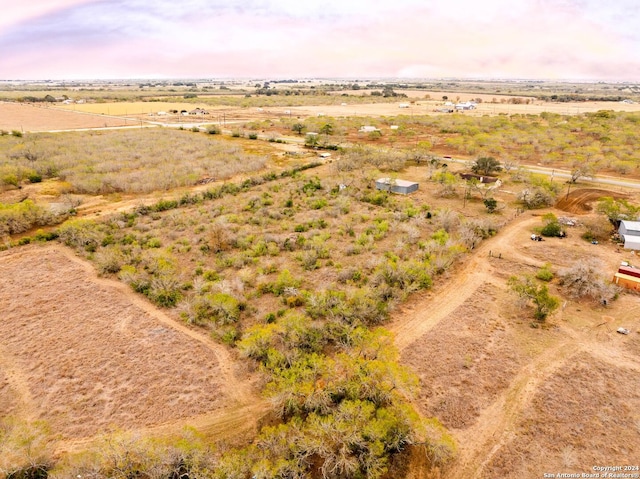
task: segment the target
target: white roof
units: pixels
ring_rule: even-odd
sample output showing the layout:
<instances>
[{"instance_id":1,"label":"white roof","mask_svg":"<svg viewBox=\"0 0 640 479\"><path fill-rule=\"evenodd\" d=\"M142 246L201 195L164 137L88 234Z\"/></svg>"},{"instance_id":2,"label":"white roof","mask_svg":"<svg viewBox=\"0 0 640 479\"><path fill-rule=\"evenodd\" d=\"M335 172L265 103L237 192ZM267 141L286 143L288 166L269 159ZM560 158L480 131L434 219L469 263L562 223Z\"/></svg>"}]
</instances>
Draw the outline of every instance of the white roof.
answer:
<instances>
[{"instance_id":1,"label":"white roof","mask_svg":"<svg viewBox=\"0 0 640 479\"><path fill-rule=\"evenodd\" d=\"M640 221L636 221L622 220L621 222L625 227L627 231L636 231L640 232Z\"/></svg>"},{"instance_id":2,"label":"white roof","mask_svg":"<svg viewBox=\"0 0 640 479\"><path fill-rule=\"evenodd\" d=\"M394 179L396 180L386 177L388 178L381 178L375 181L378 183L400 186L405 187L413 186L418 184L417 182L407 181L408 180Z\"/></svg>"}]
</instances>

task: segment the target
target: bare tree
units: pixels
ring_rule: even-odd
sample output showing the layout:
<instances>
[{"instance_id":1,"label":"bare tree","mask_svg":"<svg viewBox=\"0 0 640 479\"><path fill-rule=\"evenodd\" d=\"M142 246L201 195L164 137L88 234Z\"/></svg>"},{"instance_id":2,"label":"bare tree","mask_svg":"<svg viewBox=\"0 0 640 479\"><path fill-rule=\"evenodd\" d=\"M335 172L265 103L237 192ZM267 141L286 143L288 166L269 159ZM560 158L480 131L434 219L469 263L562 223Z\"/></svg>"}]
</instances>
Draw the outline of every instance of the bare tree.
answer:
<instances>
[{"instance_id":1,"label":"bare tree","mask_svg":"<svg viewBox=\"0 0 640 479\"><path fill-rule=\"evenodd\" d=\"M595 174L595 166L590 163L582 163L578 164L575 164L571 171L571 183L575 183L581 178L592 178Z\"/></svg>"},{"instance_id":2,"label":"bare tree","mask_svg":"<svg viewBox=\"0 0 640 479\"><path fill-rule=\"evenodd\" d=\"M560 282L569 296L576 299L581 298L590 298L599 302L608 301L614 298L616 294L619 290L603 274L607 269L601 261L595 258L577 262L572 266L559 271Z\"/></svg>"}]
</instances>

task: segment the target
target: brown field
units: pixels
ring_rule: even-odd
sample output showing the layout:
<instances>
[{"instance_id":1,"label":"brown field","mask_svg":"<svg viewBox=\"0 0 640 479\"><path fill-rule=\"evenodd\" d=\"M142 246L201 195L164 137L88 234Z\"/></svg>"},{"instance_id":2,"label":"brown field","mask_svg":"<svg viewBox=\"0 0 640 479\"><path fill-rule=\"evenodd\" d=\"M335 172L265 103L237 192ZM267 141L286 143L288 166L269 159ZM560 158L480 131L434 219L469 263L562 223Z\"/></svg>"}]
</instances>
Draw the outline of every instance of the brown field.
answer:
<instances>
[{"instance_id":1,"label":"brown field","mask_svg":"<svg viewBox=\"0 0 640 479\"><path fill-rule=\"evenodd\" d=\"M53 131L58 130L128 126L139 126L138 122L121 118L67 111L28 104L24 104L0 102L0 130L16 130L26 132Z\"/></svg>"},{"instance_id":2,"label":"brown field","mask_svg":"<svg viewBox=\"0 0 640 479\"><path fill-rule=\"evenodd\" d=\"M484 101L474 110L455 113L468 116L527 114L535 115L545 112L573 115L604 110L640 112L640 104L626 104L618 102L571 102L559 103L534 100L529 104L517 104L499 103L502 99L525 98L518 96L496 95L438 91L415 91L407 90L408 98L379 103L352 103L341 105L270 106L266 103L264 107L205 106L211 114L204 116L158 116L157 112L175 109L193 110L198 105L191 103L169 102L121 102L57 105L52 108L30 104L0 103L0 130L42 131L129 126L133 127L148 123L177 125L206 124L219 123L230 127L238 123L279 118L303 118L320 116L335 117L371 117L409 115L443 115L435 110L443 106L442 96L446 94L451 102L464 101L480 98ZM409 108L398 108L403 101L410 104ZM431 95L431 100L424 99L425 95Z\"/></svg>"},{"instance_id":3,"label":"brown field","mask_svg":"<svg viewBox=\"0 0 640 479\"><path fill-rule=\"evenodd\" d=\"M606 190L590 188L581 189L575 190L567 195L561 197L555 205L557 209L574 214L584 214L592 211L593 209L592 204L603 197L626 198L627 195Z\"/></svg>"},{"instance_id":4,"label":"brown field","mask_svg":"<svg viewBox=\"0 0 640 479\"><path fill-rule=\"evenodd\" d=\"M185 110L190 111L196 108L203 108L209 111L225 110L229 108L224 106L216 106L200 105L192 103L172 102L150 102L133 101L129 102L115 102L93 103L62 105L56 105L56 107L65 110L70 110L101 115L131 116L132 115L155 115L159 112L169 112L169 110Z\"/></svg>"},{"instance_id":5,"label":"brown field","mask_svg":"<svg viewBox=\"0 0 640 479\"><path fill-rule=\"evenodd\" d=\"M640 416L638 412L640 405L640 363L637 356L629 357L608 354L617 350L615 343L618 338L609 337L609 344L597 346L600 351L596 354L589 351L571 354L565 363L539 387L528 406L524 409L514 432L514 437L487 463L485 471L481 477L538 477L544 472L593 473L592 467L598 465L637 465L637 454L640 437Z\"/></svg>"},{"instance_id":6,"label":"brown field","mask_svg":"<svg viewBox=\"0 0 640 479\"><path fill-rule=\"evenodd\" d=\"M443 107L444 101L426 100L415 101L407 108L399 108L397 99L395 102L383 103L287 107L269 107L260 112L254 109L249 112L252 118L269 118L275 116L290 116L302 118L312 116L342 117L351 116L371 116L424 115L443 115L433 110ZM574 102L560 103L542 102L536 100L533 104L482 103L478 104L477 109L455 113L470 116L509 114L532 114L536 115L545 112L574 115L602 110L608 110L636 112L640 111L640 104L627 104L616 102ZM462 101L479 96L471 94L458 94L450 97L454 99L459 95ZM406 101L412 101L409 97Z\"/></svg>"},{"instance_id":7,"label":"brown field","mask_svg":"<svg viewBox=\"0 0 640 479\"><path fill-rule=\"evenodd\" d=\"M63 439L87 438L112 427L127 429L147 428L175 422L183 424L191 418L200 425L212 428L222 407L234 410L247 404L248 390L235 379L232 362L222 347L214 343L206 336L180 325L143 301L118 282L97 278L92 268L61 247L46 246L21 248L0 253L0 275L3 279L0 291L0 308L3 313L0 325L0 409L3 417L11 416L26 420L46 420L56 435Z\"/></svg>"},{"instance_id":8,"label":"brown field","mask_svg":"<svg viewBox=\"0 0 640 479\"><path fill-rule=\"evenodd\" d=\"M458 441L459 457L442 477L453 479L504 477L541 477L544 472L590 472L593 465L627 463L633 451L640 450L639 379L640 362L638 332L639 327L637 296L626 293L607 307L586 301L563 300L562 306L548 321L549 327L541 329L530 328L532 312L519 306L505 283L511 274L533 273L546 262L550 262L554 271L588 257L598 257L612 273L620 260L629 258L612 244L591 245L580 238L581 228L571 228L567 239L550 238L540 243L530 241L529 235L540 222L539 214L527 213L516 219L493 239L482 244L469 261L450 272L448 280L434 291L411 300L395 318L391 326L404 361L421 377L421 392L417 404L423 414L436 416L450 429ZM625 337L614 332L620 325L632 330L631 336ZM555 279L550 286L552 294L563 295ZM408 477L424 477L418 465ZM587 193L585 202L594 200Z\"/></svg>"}]
</instances>

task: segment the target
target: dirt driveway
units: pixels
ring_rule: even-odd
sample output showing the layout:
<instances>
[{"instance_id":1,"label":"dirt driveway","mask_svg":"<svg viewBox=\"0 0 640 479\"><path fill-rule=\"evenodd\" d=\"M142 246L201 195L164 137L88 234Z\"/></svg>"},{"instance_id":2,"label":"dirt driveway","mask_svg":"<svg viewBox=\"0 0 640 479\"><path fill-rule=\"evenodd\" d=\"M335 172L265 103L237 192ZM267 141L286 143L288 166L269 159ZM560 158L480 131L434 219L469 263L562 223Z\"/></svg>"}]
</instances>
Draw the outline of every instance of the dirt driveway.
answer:
<instances>
[{"instance_id":1,"label":"dirt driveway","mask_svg":"<svg viewBox=\"0 0 640 479\"><path fill-rule=\"evenodd\" d=\"M393 319L391 326L404 363L410 366L421 378L421 390L417 405L424 415L438 417L454 434L459 446L458 459L442 477L454 479L502 477L541 477L544 472L588 472L587 466L603 461L624 462L630 450L640 450L640 428L628 428L623 424L640 424L635 406L640 404L640 345L637 296L626 294L607 308L590 302L563 300L561 309L549 319L547 328L532 328L531 311L522 307L508 289L505 281L513 274L534 274L541 265L550 262L554 271L591 256L599 257L611 272L623 257L613 245L593 245L580 239L578 230L572 230L566 240L550 238L540 244L529 239L533 227L540 225L540 217L526 213L516 219L494 237L482 244L464 264L458 265L440 287L411 301ZM625 378L625 384L616 386L608 396L598 399L598 390L618 375ZM615 330L620 324L635 331L629 338L616 334ZM555 280L550 286L553 294L563 294ZM578 389L565 391L567 381ZM420 470L413 470L411 477L422 477Z\"/></svg>"}]
</instances>

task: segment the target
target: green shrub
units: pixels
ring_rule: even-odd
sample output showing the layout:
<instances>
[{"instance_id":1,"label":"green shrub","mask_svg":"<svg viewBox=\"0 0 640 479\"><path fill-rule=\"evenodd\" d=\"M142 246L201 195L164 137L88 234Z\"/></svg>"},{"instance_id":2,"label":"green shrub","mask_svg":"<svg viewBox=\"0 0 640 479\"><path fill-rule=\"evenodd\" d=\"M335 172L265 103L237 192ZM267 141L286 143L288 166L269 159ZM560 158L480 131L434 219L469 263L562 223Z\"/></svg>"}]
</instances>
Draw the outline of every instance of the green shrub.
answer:
<instances>
[{"instance_id":1,"label":"green shrub","mask_svg":"<svg viewBox=\"0 0 640 479\"><path fill-rule=\"evenodd\" d=\"M178 207L178 201L174 200L159 200L158 202L150 206L151 211L158 212L166 211L169 210L174 209Z\"/></svg>"},{"instance_id":2,"label":"green shrub","mask_svg":"<svg viewBox=\"0 0 640 479\"><path fill-rule=\"evenodd\" d=\"M97 223L90 220L77 219L65 222L58 230L59 238L62 242L68 246L84 249L88 251L95 251L100 243L101 236L100 227Z\"/></svg>"},{"instance_id":3,"label":"green shrub","mask_svg":"<svg viewBox=\"0 0 640 479\"><path fill-rule=\"evenodd\" d=\"M37 241L41 241L45 242L50 241L57 239L59 235L57 231L51 231L45 232L44 230L40 229L35 232L34 239Z\"/></svg>"},{"instance_id":4,"label":"green shrub","mask_svg":"<svg viewBox=\"0 0 640 479\"><path fill-rule=\"evenodd\" d=\"M315 177L314 178L310 178L302 187L302 191L309 196L313 194L315 191L323 189L320 181L319 178Z\"/></svg>"},{"instance_id":5,"label":"green shrub","mask_svg":"<svg viewBox=\"0 0 640 479\"><path fill-rule=\"evenodd\" d=\"M240 304L238 300L232 296L226 293L206 294L200 304L199 302L197 316L201 321L207 320L215 323L219 325L226 325L234 323L238 321L240 314Z\"/></svg>"},{"instance_id":6,"label":"green shrub","mask_svg":"<svg viewBox=\"0 0 640 479\"><path fill-rule=\"evenodd\" d=\"M160 248L161 246L161 241L160 239L156 237L152 237L147 240L144 246L144 247L149 248Z\"/></svg>"},{"instance_id":7,"label":"green shrub","mask_svg":"<svg viewBox=\"0 0 640 479\"><path fill-rule=\"evenodd\" d=\"M293 277L289 270L285 269L278 276L275 282L269 286L269 291L273 294L277 296L281 295L288 289L295 289L300 287L301 281Z\"/></svg>"},{"instance_id":8,"label":"green shrub","mask_svg":"<svg viewBox=\"0 0 640 479\"><path fill-rule=\"evenodd\" d=\"M159 306L168 308L175 307L182 298L181 285L176 277L169 273L166 273L153 277L150 282L150 286L146 294L154 302Z\"/></svg>"},{"instance_id":9,"label":"green shrub","mask_svg":"<svg viewBox=\"0 0 640 479\"><path fill-rule=\"evenodd\" d=\"M27 179L28 179L30 183L40 183L42 180L42 176L39 174L34 172L27 175Z\"/></svg>"},{"instance_id":10,"label":"green shrub","mask_svg":"<svg viewBox=\"0 0 640 479\"><path fill-rule=\"evenodd\" d=\"M368 192L363 195L360 199L364 202L372 204L376 206L383 206L387 204L389 199L389 196L387 192L379 190L375 190L377 191Z\"/></svg>"},{"instance_id":11,"label":"green shrub","mask_svg":"<svg viewBox=\"0 0 640 479\"><path fill-rule=\"evenodd\" d=\"M318 210L324 208L328 204L326 199L322 198L320 198L315 200L310 203L310 208L316 210Z\"/></svg>"},{"instance_id":12,"label":"green shrub","mask_svg":"<svg viewBox=\"0 0 640 479\"><path fill-rule=\"evenodd\" d=\"M536 274L536 278L541 280L547 282L551 281L554 277L554 274L551 269L551 265L548 263L541 268L540 268Z\"/></svg>"}]
</instances>

